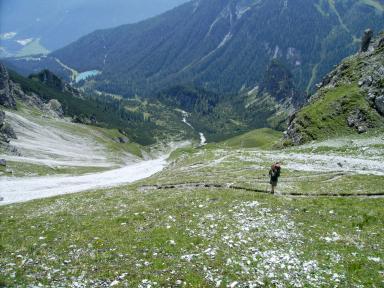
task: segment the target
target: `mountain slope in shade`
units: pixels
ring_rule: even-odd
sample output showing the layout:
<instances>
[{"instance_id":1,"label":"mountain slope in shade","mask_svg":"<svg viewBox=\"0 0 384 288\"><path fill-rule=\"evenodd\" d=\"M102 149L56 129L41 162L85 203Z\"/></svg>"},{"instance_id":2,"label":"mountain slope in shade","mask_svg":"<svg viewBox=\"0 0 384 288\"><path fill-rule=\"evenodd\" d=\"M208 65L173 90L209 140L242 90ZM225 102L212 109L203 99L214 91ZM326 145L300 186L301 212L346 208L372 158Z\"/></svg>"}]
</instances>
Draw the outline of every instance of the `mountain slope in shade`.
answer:
<instances>
[{"instance_id":1,"label":"mountain slope in shade","mask_svg":"<svg viewBox=\"0 0 384 288\"><path fill-rule=\"evenodd\" d=\"M196 0L187 3L159 16L137 24L121 26L113 29L97 31L62 49L55 52L50 56L59 58L63 63L80 71L99 70L103 72L99 78L98 88L128 96L145 93L177 83L192 83L220 93L237 92L243 89L251 89L259 84L267 68L273 59L281 60L291 70L296 85L303 90L309 90L332 66L357 49L360 36L367 27L377 30L384 27L384 5L382 1L359 1L343 0L337 1L259 0L245 0L241 1L227 0Z\"/></svg>"},{"instance_id":2,"label":"mountain slope in shade","mask_svg":"<svg viewBox=\"0 0 384 288\"><path fill-rule=\"evenodd\" d=\"M51 51L60 48L97 29L103 29L129 23L133 23L161 13L187 1L185 0L116 0L112 1L98 0L68 0L64 1L58 0L13 0L11 1L0 1L0 56L13 55L28 55L36 53Z\"/></svg>"}]
</instances>

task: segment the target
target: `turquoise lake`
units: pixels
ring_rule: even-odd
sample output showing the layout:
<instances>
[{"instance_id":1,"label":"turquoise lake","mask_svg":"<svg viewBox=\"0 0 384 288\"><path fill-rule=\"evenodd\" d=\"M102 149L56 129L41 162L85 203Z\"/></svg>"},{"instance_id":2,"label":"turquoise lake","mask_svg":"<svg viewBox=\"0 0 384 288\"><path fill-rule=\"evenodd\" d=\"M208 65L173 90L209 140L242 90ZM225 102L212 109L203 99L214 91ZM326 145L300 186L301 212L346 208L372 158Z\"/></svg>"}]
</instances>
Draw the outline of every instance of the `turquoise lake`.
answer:
<instances>
[{"instance_id":1,"label":"turquoise lake","mask_svg":"<svg viewBox=\"0 0 384 288\"><path fill-rule=\"evenodd\" d=\"M97 70L89 70L91 71L87 71L80 73L77 75L75 80L76 82L77 83L83 80L85 80L91 77L97 76L97 75L101 74L101 71Z\"/></svg>"}]
</instances>

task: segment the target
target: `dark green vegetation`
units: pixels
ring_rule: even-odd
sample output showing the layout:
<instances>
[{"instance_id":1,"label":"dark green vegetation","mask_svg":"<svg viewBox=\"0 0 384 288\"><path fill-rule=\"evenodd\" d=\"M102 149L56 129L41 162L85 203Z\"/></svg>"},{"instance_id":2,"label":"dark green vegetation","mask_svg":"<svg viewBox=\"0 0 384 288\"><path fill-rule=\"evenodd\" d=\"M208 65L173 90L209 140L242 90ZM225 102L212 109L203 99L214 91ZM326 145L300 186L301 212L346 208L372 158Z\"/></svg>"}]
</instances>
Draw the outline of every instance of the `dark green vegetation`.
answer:
<instances>
[{"instance_id":1,"label":"dark green vegetation","mask_svg":"<svg viewBox=\"0 0 384 288\"><path fill-rule=\"evenodd\" d=\"M285 64L292 74L295 85L302 91L306 89L310 90L332 66L358 49L358 42L364 30L368 27L378 31L384 28L383 5L380 1L347 0L329 1L320 0L314 1L247 0L243 1L225 0L192 1L162 15L139 23L91 33L72 44L51 54L78 71L97 70L104 71L96 85L98 89L130 97L136 94L149 95L154 91L176 84L191 84L220 93L237 93L242 89L249 90L261 83L265 72L273 59L277 59Z\"/></svg>"},{"instance_id":2,"label":"dark green vegetation","mask_svg":"<svg viewBox=\"0 0 384 288\"><path fill-rule=\"evenodd\" d=\"M10 77L12 81L19 84L25 93L36 93L42 100L46 102L52 99L58 99L62 105L65 115L73 117L74 121L109 128L115 128L120 130L124 134L129 135L129 139L137 143L144 145L153 144L160 140L161 141L173 138L183 138L198 137L197 132L189 130L185 124L181 122L182 116L180 112L175 111L173 107L169 107L156 100L124 99L107 94L97 93L91 90L87 90L82 92L71 87L49 71L45 70L37 74L30 75L28 79L10 70Z\"/></svg>"},{"instance_id":3,"label":"dark green vegetation","mask_svg":"<svg viewBox=\"0 0 384 288\"><path fill-rule=\"evenodd\" d=\"M215 106L219 103L219 95L205 90L200 88L191 87L183 86L175 86L159 93L157 97L158 99L167 105L171 106L175 106L186 111L198 113L204 115L211 114Z\"/></svg>"},{"instance_id":4,"label":"dark green vegetation","mask_svg":"<svg viewBox=\"0 0 384 288\"><path fill-rule=\"evenodd\" d=\"M269 127L280 130L284 130L287 116L286 107L290 105L284 106L281 104L266 91L260 96L257 91L250 93L243 93L236 95L228 95L222 96L204 89L191 86L174 86L159 93L156 97L160 103L162 103L168 107L172 107L176 109L182 109L188 113L187 121L193 126L192 132L203 132L206 136L209 142L218 142L246 132L256 128ZM185 128L191 130L189 126Z\"/></svg>"},{"instance_id":5,"label":"dark green vegetation","mask_svg":"<svg viewBox=\"0 0 384 288\"><path fill-rule=\"evenodd\" d=\"M306 102L306 95L295 87L293 76L289 69L284 64L277 60L272 60L266 71L260 86L260 93L266 93L272 96L279 102L285 102L290 100L295 107L296 107Z\"/></svg>"},{"instance_id":6,"label":"dark green vegetation","mask_svg":"<svg viewBox=\"0 0 384 288\"><path fill-rule=\"evenodd\" d=\"M81 122L111 128L116 128L127 134L132 141L145 145L174 138L183 139L198 138L198 133L203 132L210 142L220 141L256 128L268 126L281 129L280 124L285 122L286 114L282 113L275 115L279 110L276 100L267 94L259 101L254 102L257 97L256 93L244 93L238 96L226 96L221 98L218 94L203 89L190 86L177 86L161 91L154 98L146 99L137 97L128 99L122 98L116 95L95 92L87 87L82 91L73 88L48 70L45 70L25 78L13 72L10 73L13 81L20 84L22 89L27 93L34 92L44 101L57 98L62 104L66 115L73 117L75 122ZM191 127L182 122L183 114L182 110L188 112L187 121L193 125Z\"/></svg>"},{"instance_id":7,"label":"dark green vegetation","mask_svg":"<svg viewBox=\"0 0 384 288\"><path fill-rule=\"evenodd\" d=\"M138 113L122 109L118 102L112 99L97 97L90 98L86 97L82 97L66 91L62 91L59 78L55 78L55 82L48 85L40 82L37 76L32 75L30 79L25 78L11 71L10 76L11 80L19 84L25 93L36 93L44 102L52 99L56 99L63 105L63 109L66 115L80 119L84 119L95 118L99 125L111 128L118 128L123 130L131 136L134 141L143 144L148 144L155 143L151 131L156 129L156 125L145 119L142 113Z\"/></svg>"}]
</instances>

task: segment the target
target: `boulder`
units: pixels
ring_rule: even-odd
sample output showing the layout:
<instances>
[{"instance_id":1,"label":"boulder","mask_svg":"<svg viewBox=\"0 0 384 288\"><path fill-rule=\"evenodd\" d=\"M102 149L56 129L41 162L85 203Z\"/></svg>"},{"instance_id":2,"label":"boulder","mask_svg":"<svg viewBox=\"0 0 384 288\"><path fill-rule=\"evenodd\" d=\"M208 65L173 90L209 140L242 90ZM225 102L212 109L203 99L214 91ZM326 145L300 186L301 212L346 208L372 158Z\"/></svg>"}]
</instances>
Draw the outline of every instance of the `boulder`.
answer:
<instances>
[{"instance_id":1,"label":"boulder","mask_svg":"<svg viewBox=\"0 0 384 288\"><path fill-rule=\"evenodd\" d=\"M11 126L7 123L5 121L5 112L0 110L0 142L9 143L10 141L10 139L16 139L16 135L14 131Z\"/></svg>"},{"instance_id":2,"label":"boulder","mask_svg":"<svg viewBox=\"0 0 384 288\"><path fill-rule=\"evenodd\" d=\"M96 123L97 125L97 120L95 115L91 115L90 120L91 124L95 125Z\"/></svg>"},{"instance_id":3,"label":"boulder","mask_svg":"<svg viewBox=\"0 0 384 288\"><path fill-rule=\"evenodd\" d=\"M5 118L5 114L1 109L0 111L0 129L4 124Z\"/></svg>"},{"instance_id":4,"label":"boulder","mask_svg":"<svg viewBox=\"0 0 384 288\"><path fill-rule=\"evenodd\" d=\"M4 106L5 107L15 109L16 107L16 102L14 96L13 87L13 83L10 81L8 72L3 64L0 63L0 105Z\"/></svg>"},{"instance_id":5,"label":"boulder","mask_svg":"<svg viewBox=\"0 0 384 288\"><path fill-rule=\"evenodd\" d=\"M119 137L117 138L117 142L120 143L124 144L129 142L129 139L128 138L123 136L124 137Z\"/></svg>"},{"instance_id":6,"label":"boulder","mask_svg":"<svg viewBox=\"0 0 384 288\"><path fill-rule=\"evenodd\" d=\"M379 49L383 47L384 47L384 35L378 42L378 47Z\"/></svg>"},{"instance_id":7,"label":"boulder","mask_svg":"<svg viewBox=\"0 0 384 288\"><path fill-rule=\"evenodd\" d=\"M17 139L16 133L15 132L11 126L7 123L6 123L1 127L0 132L0 134L4 134L2 135L9 139Z\"/></svg>"},{"instance_id":8,"label":"boulder","mask_svg":"<svg viewBox=\"0 0 384 288\"><path fill-rule=\"evenodd\" d=\"M368 129L368 125L366 115L359 109L355 109L357 110L352 111L348 117L347 119L347 123L349 127L354 128L359 132L357 133L363 133L367 131Z\"/></svg>"},{"instance_id":9,"label":"boulder","mask_svg":"<svg viewBox=\"0 0 384 288\"><path fill-rule=\"evenodd\" d=\"M364 133L368 131L368 127L366 126L358 126L357 129L358 133L360 134Z\"/></svg>"},{"instance_id":10,"label":"boulder","mask_svg":"<svg viewBox=\"0 0 384 288\"><path fill-rule=\"evenodd\" d=\"M47 108L56 114L57 114L58 117L62 118L64 116L64 112L61 104L58 100L54 99L51 99L46 105Z\"/></svg>"},{"instance_id":11,"label":"boulder","mask_svg":"<svg viewBox=\"0 0 384 288\"><path fill-rule=\"evenodd\" d=\"M369 47L370 44L373 36L373 31L370 29L368 29L364 31L364 34L362 38L360 52L364 52L368 51Z\"/></svg>"},{"instance_id":12,"label":"boulder","mask_svg":"<svg viewBox=\"0 0 384 288\"><path fill-rule=\"evenodd\" d=\"M384 95L380 95L382 96L376 97L375 101L375 105L377 110L380 114L384 116Z\"/></svg>"},{"instance_id":13,"label":"boulder","mask_svg":"<svg viewBox=\"0 0 384 288\"><path fill-rule=\"evenodd\" d=\"M77 116L79 115L74 115L72 118L72 122L77 123L89 125L93 125L97 124L97 121L95 116L93 115L89 117L88 117L84 115Z\"/></svg>"}]
</instances>

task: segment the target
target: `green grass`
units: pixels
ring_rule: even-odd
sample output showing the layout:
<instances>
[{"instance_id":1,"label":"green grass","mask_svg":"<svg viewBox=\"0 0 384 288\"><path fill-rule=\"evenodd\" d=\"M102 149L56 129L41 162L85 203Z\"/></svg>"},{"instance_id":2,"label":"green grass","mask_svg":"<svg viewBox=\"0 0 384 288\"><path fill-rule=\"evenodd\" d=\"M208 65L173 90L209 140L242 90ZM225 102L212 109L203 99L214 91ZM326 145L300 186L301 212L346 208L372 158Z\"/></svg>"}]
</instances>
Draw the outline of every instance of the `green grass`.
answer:
<instances>
[{"instance_id":1,"label":"green grass","mask_svg":"<svg viewBox=\"0 0 384 288\"><path fill-rule=\"evenodd\" d=\"M303 108L297 115L296 122L298 125L299 131L303 134L307 141L315 139L324 139L339 136L351 134L354 132L354 128L347 127L347 119L354 110L359 109L364 113L367 118L369 123L374 127L381 126L380 116L371 108L360 91L357 85L343 85L327 91L324 91L322 96L309 105Z\"/></svg>"},{"instance_id":2,"label":"green grass","mask_svg":"<svg viewBox=\"0 0 384 288\"><path fill-rule=\"evenodd\" d=\"M330 192L334 193L361 194L368 194L366 195L382 192L381 187L383 183L383 176L365 175L344 175L346 176L331 178L333 177L324 177L323 181L319 181L320 177L314 179L308 176L307 181L304 176L302 180L295 183L295 191L301 191L301 193L311 195L322 194L326 194Z\"/></svg>"},{"instance_id":3,"label":"green grass","mask_svg":"<svg viewBox=\"0 0 384 288\"><path fill-rule=\"evenodd\" d=\"M156 283L158 287L173 286L179 279L189 287L213 287L221 280L220 288L236 281L243 283L254 280L267 285L275 281L289 287L294 277L306 286L333 286L338 283L333 278L335 273L344 288L359 284L365 286L380 286L382 279L380 275L383 265L368 259L368 257L383 258L384 215L382 199L291 199L223 189L217 190L206 189L140 192L132 186L121 188L36 201L1 208L0 265L2 272L2 283L6 286L43 284L54 286L59 285L70 286L77 282L90 286L108 285L117 279L121 286L137 286L145 279ZM306 274L303 267L307 267L310 263L317 265L314 271ZM289 259L276 261L274 257L280 256ZM194 255L189 261L186 255ZM286 279L285 273L291 276Z\"/></svg>"},{"instance_id":4,"label":"green grass","mask_svg":"<svg viewBox=\"0 0 384 288\"><path fill-rule=\"evenodd\" d=\"M99 132L104 137L99 137L97 138L99 142L103 144L107 147L109 152L110 151L116 153L122 153L124 152L129 153L136 156L140 158L142 158L142 153L145 148L139 144L133 142L123 143L118 143L117 140L118 137L124 137L129 138L129 135L128 137L122 134L116 129L107 129L99 127L92 128Z\"/></svg>"},{"instance_id":5,"label":"green grass","mask_svg":"<svg viewBox=\"0 0 384 288\"><path fill-rule=\"evenodd\" d=\"M59 166L53 167L45 165L41 165L29 163L12 161L7 161L7 168L12 171L11 175L16 177L29 176L38 176L57 175L64 174L79 175L91 173L95 173L105 171L109 168L97 167L81 167Z\"/></svg>"},{"instance_id":6,"label":"green grass","mask_svg":"<svg viewBox=\"0 0 384 288\"><path fill-rule=\"evenodd\" d=\"M316 165L309 158L314 155L348 156L344 152L356 145L377 151L377 156L367 156L366 160L383 160L382 143L377 140L380 134L354 136L332 147L328 142L313 144L317 152L298 147L281 150L263 150L256 148L235 148L219 144L210 144L204 147L179 149L171 154L169 167L150 178L125 186L33 201L0 207L0 283L5 287L42 285L47 286L74 286L76 282L87 287L108 286L113 283L120 287L150 284L155 287L173 287L181 282L186 287L226 287L237 281L240 287L247 287L253 284L257 287L293 287L300 284L304 287L381 287L383 283L384 260L384 198L350 197L291 197L223 188L199 188L188 186L171 189L157 189L149 185L188 183L206 183L231 184L243 187L262 190L269 188L267 173L272 162L284 156L282 175L277 188L278 193L301 193L315 196L320 193L346 193L350 194L379 192L383 184L382 176L336 171L297 170L289 167L293 164ZM353 158L365 158L364 154L352 154ZM304 157L294 158L299 152ZM269 136L272 131L263 131Z\"/></svg>"},{"instance_id":7,"label":"green grass","mask_svg":"<svg viewBox=\"0 0 384 288\"><path fill-rule=\"evenodd\" d=\"M271 149L275 143L281 139L283 133L267 128L263 128L261 129L257 129L236 137L227 140L221 143L227 146L234 148L254 148L267 149Z\"/></svg>"}]
</instances>

